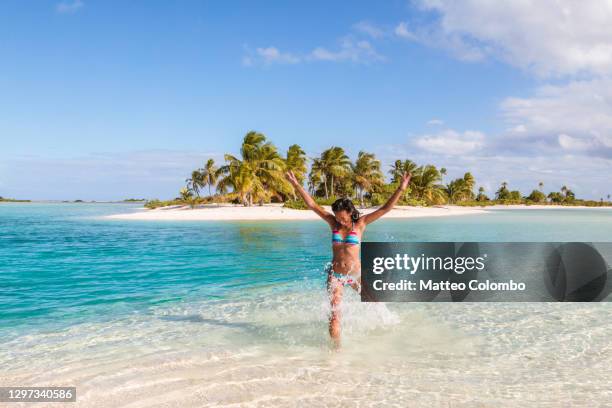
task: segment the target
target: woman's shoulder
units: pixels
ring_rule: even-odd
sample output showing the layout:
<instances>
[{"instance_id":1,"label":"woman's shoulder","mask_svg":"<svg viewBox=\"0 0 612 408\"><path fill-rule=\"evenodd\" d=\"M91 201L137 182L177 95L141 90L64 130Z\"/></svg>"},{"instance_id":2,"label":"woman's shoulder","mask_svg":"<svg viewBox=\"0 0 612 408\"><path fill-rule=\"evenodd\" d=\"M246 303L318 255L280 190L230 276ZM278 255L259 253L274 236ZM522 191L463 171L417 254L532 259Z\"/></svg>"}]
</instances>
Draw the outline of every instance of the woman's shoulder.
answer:
<instances>
[{"instance_id":1,"label":"woman's shoulder","mask_svg":"<svg viewBox=\"0 0 612 408\"><path fill-rule=\"evenodd\" d=\"M365 229L367 224L366 225L365 220L363 216L360 216L358 220L354 223L354 228L358 229L362 231Z\"/></svg>"}]
</instances>

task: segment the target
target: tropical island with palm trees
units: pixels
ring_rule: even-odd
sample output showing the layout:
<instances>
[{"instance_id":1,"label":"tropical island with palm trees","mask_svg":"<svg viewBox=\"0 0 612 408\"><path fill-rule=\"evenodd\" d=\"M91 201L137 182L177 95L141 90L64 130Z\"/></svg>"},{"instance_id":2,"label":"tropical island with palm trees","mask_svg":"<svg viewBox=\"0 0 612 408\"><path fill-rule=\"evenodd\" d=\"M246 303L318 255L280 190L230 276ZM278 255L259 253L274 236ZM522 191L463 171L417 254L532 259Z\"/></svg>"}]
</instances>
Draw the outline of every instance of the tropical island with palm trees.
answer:
<instances>
[{"instance_id":1,"label":"tropical island with palm trees","mask_svg":"<svg viewBox=\"0 0 612 408\"><path fill-rule=\"evenodd\" d=\"M333 146L323 151L320 156L309 159L303 149L297 144L291 145L283 157L278 148L261 133L251 130L243 138L239 156L225 154L224 163L218 166L213 159L208 159L203 167L192 171L176 198L165 201L155 199L146 201L145 207L150 210L177 210L240 207L252 209L259 207L272 207L278 213L296 213L288 210L305 210L306 205L296 194L291 185L284 176L285 172L291 170L301 183L306 183L309 192L320 205L327 206L340 197L350 197L363 209L374 208L383 204L395 190L402 174L407 171L412 173L412 179L409 187L398 206L408 206L414 209L419 207L424 215L437 215L430 210L444 208L448 214L465 213L460 208L495 206L569 206L604 207L611 206L610 195L597 201L577 198L572 190L565 186L558 191L545 193L543 182L538 182L536 188L526 195L517 190L512 190L507 182L502 182L498 189L489 195L482 186L478 186L474 176L468 171L462 177L443 182L447 172L444 167L439 168L431 164L420 165L409 159L398 159L387 169L388 181L380 162L373 153L360 151L353 163L342 147ZM251 211L253 216L267 217L263 211ZM218 211L210 214L216 220L219 216Z\"/></svg>"}]
</instances>

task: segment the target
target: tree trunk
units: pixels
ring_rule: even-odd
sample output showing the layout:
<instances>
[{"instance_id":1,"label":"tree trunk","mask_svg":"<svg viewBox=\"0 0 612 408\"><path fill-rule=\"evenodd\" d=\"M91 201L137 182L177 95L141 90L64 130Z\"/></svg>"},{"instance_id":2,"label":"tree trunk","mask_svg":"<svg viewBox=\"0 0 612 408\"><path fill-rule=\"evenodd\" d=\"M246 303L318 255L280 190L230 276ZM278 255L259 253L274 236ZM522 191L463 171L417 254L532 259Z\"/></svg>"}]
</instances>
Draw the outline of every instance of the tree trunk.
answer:
<instances>
[{"instance_id":1,"label":"tree trunk","mask_svg":"<svg viewBox=\"0 0 612 408\"><path fill-rule=\"evenodd\" d=\"M329 198L327 184L327 178L326 175L324 178L324 182L325 196L327 200Z\"/></svg>"}]
</instances>

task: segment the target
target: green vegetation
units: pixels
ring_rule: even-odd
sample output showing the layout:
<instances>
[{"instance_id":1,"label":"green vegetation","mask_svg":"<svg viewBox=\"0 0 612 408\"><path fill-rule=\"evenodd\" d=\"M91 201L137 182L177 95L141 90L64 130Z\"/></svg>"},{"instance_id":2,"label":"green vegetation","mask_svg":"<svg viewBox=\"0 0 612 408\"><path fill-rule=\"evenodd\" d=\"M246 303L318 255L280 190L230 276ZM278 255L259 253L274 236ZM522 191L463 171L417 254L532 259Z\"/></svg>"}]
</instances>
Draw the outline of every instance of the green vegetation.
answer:
<instances>
[{"instance_id":1,"label":"green vegetation","mask_svg":"<svg viewBox=\"0 0 612 408\"><path fill-rule=\"evenodd\" d=\"M127 198L129 199L124 199L123 202L144 202L148 200L144 199L141 199L131 198Z\"/></svg>"},{"instance_id":2,"label":"green vegetation","mask_svg":"<svg viewBox=\"0 0 612 408\"><path fill-rule=\"evenodd\" d=\"M180 206L189 205L193 207L206 204L219 204L226 203L239 204L240 202L234 193L202 197L195 197L188 194L184 197L178 197L171 200L165 200L153 199L146 202L144 206L151 209L155 208L180 205ZM185 189L180 191L185 192Z\"/></svg>"},{"instance_id":3,"label":"green vegetation","mask_svg":"<svg viewBox=\"0 0 612 408\"><path fill-rule=\"evenodd\" d=\"M380 161L372 153L360 151L353 163L342 147L333 146L310 160L298 144L291 145L283 157L278 148L261 133L252 131L245 134L238 157L227 153L224 157L225 163L218 167L212 159L208 159L203 167L193 170L177 198L168 201L150 200L145 205L148 209L176 205L194 207L198 205L216 203L231 203L249 206L273 202L283 203L286 208L306 209L306 205L297 195L283 174L291 169L301 183L306 183L309 192L320 205L329 205L339 197L351 197L365 207L381 205L393 194L403 173L407 171L412 172L412 181L398 204L423 206L449 204L465 206L482 206L516 204L541 204L599 206L611 206L610 195L599 201L577 199L570 189L564 185L559 192L544 193L544 185L541 181L528 196L523 196L519 190L511 190L506 181L493 193L494 199L489 198L482 186L478 187L478 195L474 191L477 185L474 175L467 171L462 177L443 183L447 170L431 164L420 165L409 159L395 160L387 174L391 177L387 183ZM207 191L207 196L201 197L202 190Z\"/></svg>"},{"instance_id":4,"label":"green vegetation","mask_svg":"<svg viewBox=\"0 0 612 408\"><path fill-rule=\"evenodd\" d=\"M23 200L17 199L7 198L0 196L0 202L31 202L31 200Z\"/></svg>"},{"instance_id":5,"label":"green vegetation","mask_svg":"<svg viewBox=\"0 0 612 408\"><path fill-rule=\"evenodd\" d=\"M217 190L222 193L226 193L230 189L238 195L242 204L246 206L251 206L255 203L261 204L274 200L284 201L287 197L294 194L292 187L283 175L286 168L285 160L281 157L276 148L263 134L252 131L245 136L240 152L242 156L238 157L228 154L224 155L226 163L217 170L218 181Z\"/></svg>"}]
</instances>

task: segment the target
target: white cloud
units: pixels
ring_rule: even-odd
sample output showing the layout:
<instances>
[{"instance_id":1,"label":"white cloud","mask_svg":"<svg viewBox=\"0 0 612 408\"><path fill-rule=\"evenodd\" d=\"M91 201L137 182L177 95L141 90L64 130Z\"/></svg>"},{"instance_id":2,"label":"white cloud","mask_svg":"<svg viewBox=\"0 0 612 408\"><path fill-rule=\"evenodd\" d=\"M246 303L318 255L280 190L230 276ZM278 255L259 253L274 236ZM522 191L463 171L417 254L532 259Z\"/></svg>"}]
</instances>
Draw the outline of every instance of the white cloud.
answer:
<instances>
[{"instance_id":1,"label":"white cloud","mask_svg":"<svg viewBox=\"0 0 612 408\"><path fill-rule=\"evenodd\" d=\"M75 13L84 7L84 3L80 0L75 0L71 2L67 1L65 1L61 2L56 5L56 11L61 14L70 14Z\"/></svg>"},{"instance_id":2,"label":"white cloud","mask_svg":"<svg viewBox=\"0 0 612 408\"><path fill-rule=\"evenodd\" d=\"M427 123L427 125L433 126L437 126L445 124L444 123L444 121L439 119L434 118L434 119L429 120Z\"/></svg>"},{"instance_id":3,"label":"white cloud","mask_svg":"<svg viewBox=\"0 0 612 408\"><path fill-rule=\"evenodd\" d=\"M385 57L379 54L369 41L363 40L357 40L350 36L346 36L340 40L339 48L333 49L322 47L318 47L303 55L280 51L277 47L271 46L263 48L256 48L254 52L245 46L246 55L243 56L242 61L243 66L265 65L278 64L296 64L304 62L324 61L333 62L340 62L367 63L371 62L384 61Z\"/></svg>"},{"instance_id":4,"label":"white cloud","mask_svg":"<svg viewBox=\"0 0 612 408\"><path fill-rule=\"evenodd\" d=\"M508 131L511 133L519 134L527 132L527 128L523 124L519 124L509 129Z\"/></svg>"},{"instance_id":5,"label":"white cloud","mask_svg":"<svg viewBox=\"0 0 612 408\"><path fill-rule=\"evenodd\" d=\"M370 37L376 39L378 39L386 36L387 34L385 30L369 22L365 21L361 21L353 25L353 29Z\"/></svg>"},{"instance_id":6,"label":"white cloud","mask_svg":"<svg viewBox=\"0 0 612 408\"><path fill-rule=\"evenodd\" d=\"M563 149L573 151L584 151L589 150L597 146L596 145L593 140L588 140L577 138L572 137L566 134L558 134L558 140L559 144Z\"/></svg>"},{"instance_id":7,"label":"white cloud","mask_svg":"<svg viewBox=\"0 0 612 408\"><path fill-rule=\"evenodd\" d=\"M545 85L536 89L533 96L524 98L511 97L504 100L501 105L502 116L514 127L508 136L514 143L546 145L588 154L612 157L612 78L599 78L588 80L574 81L560 85Z\"/></svg>"},{"instance_id":8,"label":"white cloud","mask_svg":"<svg viewBox=\"0 0 612 408\"><path fill-rule=\"evenodd\" d=\"M404 22L396 28L396 34L412 35L420 41L450 49L459 55L475 57L491 55L542 77L570 75L585 73L599 75L612 73L612 1L586 0L578 2L571 0L530 0L501 2L482 0L421 0L417 2L423 10L435 12L439 17L438 21L430 27L415 33L408 30Z\"/></svg>"},{"instance_id":9,"label":"white cloud","mask_svg":"<svg viewBox=\"0 0 612 408\"><path fill-rule=\"evenodd\" d=\"M447 34L438 29L436 26L421 26L417 27L413 30L409 30L407 22L400 22L395 28L394 33L398 38L413 41L431 47L444 49L449 51L456 57L465 61L481 61L485 56L484 52L478 47L472 45L463 39L460 35L454 34Z\"/></svg>"},{"instance_id":10,"label":"white cloud","mask_svg":"<svg viewBox=\"0 0 612 408\"><path fill-rule=\"evenodd\" d=\"M291 64L295 64L300 62L300 58L289 53L284 53L279 51L276 47L271 46L266 48L257 48L256 53L261 59L265 64L278 63Z\"/></svg>"},{"instance_id":11,"label":"white cloud","mask_svg":"<svg viewBox=\"0 0 612 408\"><path fill-rule=\"evenodd\" d=\"M384 57L378 54L370 42L363 40L355 40L349 37L345 37L341 41L339 49L333 51L323 47L318 47L313 50L308 57L310 60L329 61L339 62L341 61L362 62L381 61L385 59Z\"/></svg>"},{"instance_id":12,"label":"white cloud","mask_svg":"<svg viewBox=\"0 0 612 408\"><path fill-rule=\"evenodd\" d=\"M395 35L399 36L398 37L415 40L417 39L416 35L408 29L408 25L404 22L400 22L396 27L394 31Z\"/></svg>"},{"instance_id":13,"label":"white cloud","mask_svg":"<svg viewBox=\"0 0 612 408\"><path fill-rule=\"evenodd\" d=\"M310 51L293 53L280 51L277 47L273 46L258 48L254 51L245 45L245 54L242 59L242 65L248 67L258 65L283 64L296 64L306 62L322 61L333 62L342 62L365 63L385 61L385 57L378 52L370 41L363 39L365 35L374 41L391 35L391 30L373 24L367 21L359 21L352 26L352 33L339 39L337 47L319 46L314 48Z\"/></svg>"},{"instance_id":14,"label":"white cloud","mask_svg":"<svg viewBox=\"0 0 612 408\"><path fill-rule=\"evenodd\" d=\"M474 152L484 147L485 136L482 132L468 130L461 133L451 129L448 129L436 134L430 135L424 135L415 139L414 144L425 151L445 155L461 155Z\"/></svg>"}]
</instances>

